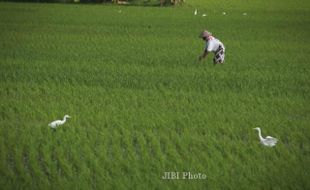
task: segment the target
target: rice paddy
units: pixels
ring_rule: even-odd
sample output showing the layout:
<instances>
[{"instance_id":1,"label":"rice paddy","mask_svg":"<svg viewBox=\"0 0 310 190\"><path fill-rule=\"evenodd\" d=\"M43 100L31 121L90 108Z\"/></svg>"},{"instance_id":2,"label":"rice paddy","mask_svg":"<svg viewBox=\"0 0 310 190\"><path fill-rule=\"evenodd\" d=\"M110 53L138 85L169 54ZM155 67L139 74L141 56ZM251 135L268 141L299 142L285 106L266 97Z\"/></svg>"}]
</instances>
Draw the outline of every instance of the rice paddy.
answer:
<instances>
[{"instance_id":1,"label":"rice paddy","mask_svg":"<svg viewBox=\"0 0 310 190\"><path fill-rule=\"evenodd\" d=\"M0 2L0 189L218 189L310 189L310 183L310 96L309 36L310 26L310 5L308 1L264 1L250 2L241 0L233 1L219 0L215 1L189 0L181 7L150 7L68 4L14 3ZM208 29L226 45L225 64L213 66L211 56L201 63L196 62L204 47L204 42L197 37L203 29ZM206 179L193 179L165 180L161 177L168 171L206 174ZM261 146L255 127L260 127L264 136L270 135L280 140L274 148ZM72 117L63 125L54 130L47 126L51 121L62 118L66 113ZM196 7L199 14L193 15Z\"/></svg>"}]
</instances>

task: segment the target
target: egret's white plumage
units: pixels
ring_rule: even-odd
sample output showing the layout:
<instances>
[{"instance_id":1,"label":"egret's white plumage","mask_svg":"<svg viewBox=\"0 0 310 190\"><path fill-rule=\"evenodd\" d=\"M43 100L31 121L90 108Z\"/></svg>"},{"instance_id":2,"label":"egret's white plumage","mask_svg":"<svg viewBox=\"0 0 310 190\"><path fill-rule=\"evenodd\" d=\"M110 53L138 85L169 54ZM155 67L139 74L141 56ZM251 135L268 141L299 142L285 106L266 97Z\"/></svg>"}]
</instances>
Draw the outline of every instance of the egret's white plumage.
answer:
<instances>
[{"instance_id":1,"label":"egret's white plumage","mask_svg":"<svg viewBox=\"0 0 310 190\"><path fill-rule=\"evenodd\" d=\"M50 127L55 129L56 128L60 125L63 125L66 121L67 118L72 118L68 115L65 115L63 119L64 120L57 120L50 123L49 124Z\"/></svg>"},{"instance_id":2,"label":"egret's white plumage","mask_svg":"<svg viewBox=\"0 0 310 190\"><path fill-rule=\"evenodd\" d=\"M196 9L195 8L194 15L197 15L198 14L198 10Z\"/></svg>"},{"instance_id":3,"label":"egret's white plumage","mask_svg":"<svg viewBox=\"0 0 310 190\"><path fill-rule=\"evenodd\" d=\"M279 140L273 137L269 136L268 136L265 138L262 137L261 133L261 129L258 127L257 127L253 129L258 131L258 133L260 141L263 145L271 147L275 146L278 141Z\"/></svg>"},{"instance_id":4,"label":"egret's white plumage","mask_svg":"<svg viewBox=\"0 0 310 190\"><path fill-rule=\"evenodd\" d=\"M206 14L202 14L203 17L206 17L208 15Z\"/></svg>"}]
</instances>

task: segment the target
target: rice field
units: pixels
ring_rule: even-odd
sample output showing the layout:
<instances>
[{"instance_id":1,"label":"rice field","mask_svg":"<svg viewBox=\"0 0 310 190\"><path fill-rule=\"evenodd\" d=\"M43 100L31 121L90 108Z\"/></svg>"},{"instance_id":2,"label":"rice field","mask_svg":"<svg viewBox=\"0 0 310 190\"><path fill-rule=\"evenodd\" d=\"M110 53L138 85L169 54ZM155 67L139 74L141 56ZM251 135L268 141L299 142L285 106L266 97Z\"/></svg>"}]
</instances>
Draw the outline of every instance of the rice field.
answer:
<instances>
[{"instance_id":1,"label":"rice field","mask_svg":"<svg viewBox=\"0 0 310 190\"><path fill-rule=\"evenodd\" d=\"M68 4L10 3L0 2L0 189L86 189L212 189L271 189L286 190L310 189L310 46L310 2L303 0L293 1L283 0L265 1L188 0L183 7L150 7ZM204 42L197 37L203 29L208 29L226 45L226 64L213 66L211 56L202 62L196 62L203 50ZM161 177L168 172L187 172L204 174L207 179L182 179L166 180ZM255 127L260 127L264 136L270 135L280 140L274 148L261 146ZM51 121L62 118L66 113L72 117L63 125L54 130L47 126ZM193 14L197 7L198 15Z\"/></svg>"}]
</instances>

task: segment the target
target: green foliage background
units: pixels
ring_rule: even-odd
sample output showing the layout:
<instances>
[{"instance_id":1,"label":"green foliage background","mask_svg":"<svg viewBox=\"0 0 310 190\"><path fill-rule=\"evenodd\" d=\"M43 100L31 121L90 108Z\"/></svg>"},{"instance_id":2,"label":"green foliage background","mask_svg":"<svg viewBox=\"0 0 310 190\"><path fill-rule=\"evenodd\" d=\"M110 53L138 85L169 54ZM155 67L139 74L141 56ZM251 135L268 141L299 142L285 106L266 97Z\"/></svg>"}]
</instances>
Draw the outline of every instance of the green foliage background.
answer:
<instances>
[{"instance_id":1,"label":"green foliage background","mask_svg":"<svg viewBox=\"0 0 310 190\"><path fill-rule=\"evenodd\" d=\"M309 189L310 143L309 52L310 9L308 1L264 1L232 1L220 0L214 1L188 0L186 6L162 8L156 7L127 7L123 6L0 3L0 184L3 189L280 189ZM226 65L213 66L211 56L201 64L196 61L205 44L197 36L206 27L226 45ZM187 171L205 173L207 180L161 180L164 171ZM279 139L278 145L273 148L260 146L255 127L261 127L264 136L270 135ZM47 125L51 121L62 118L67 113L73 118L53 132ZM192 15L196 7L200 13L196 16Z\"/></svg>"}]
</instances>

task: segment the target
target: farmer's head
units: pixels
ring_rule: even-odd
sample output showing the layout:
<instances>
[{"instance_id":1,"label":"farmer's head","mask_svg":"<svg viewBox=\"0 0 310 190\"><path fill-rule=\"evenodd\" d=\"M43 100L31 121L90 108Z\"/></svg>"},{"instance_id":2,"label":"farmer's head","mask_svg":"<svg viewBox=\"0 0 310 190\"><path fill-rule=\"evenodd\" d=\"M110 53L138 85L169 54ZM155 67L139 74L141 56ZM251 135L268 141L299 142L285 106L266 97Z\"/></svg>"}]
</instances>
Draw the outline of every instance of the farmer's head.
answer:
<instances>
[{"instance_id":1,"label":"farmer's head","mask_svg":"<svg viewBox=\"0 0 310 190\"><path fill-rule=\"evenodd\" d=\"M202 31L199 37L203 39L203 40L207 40L208 37L212 35L212 33L206 30Z\"/></svg>"}]
</instances>

